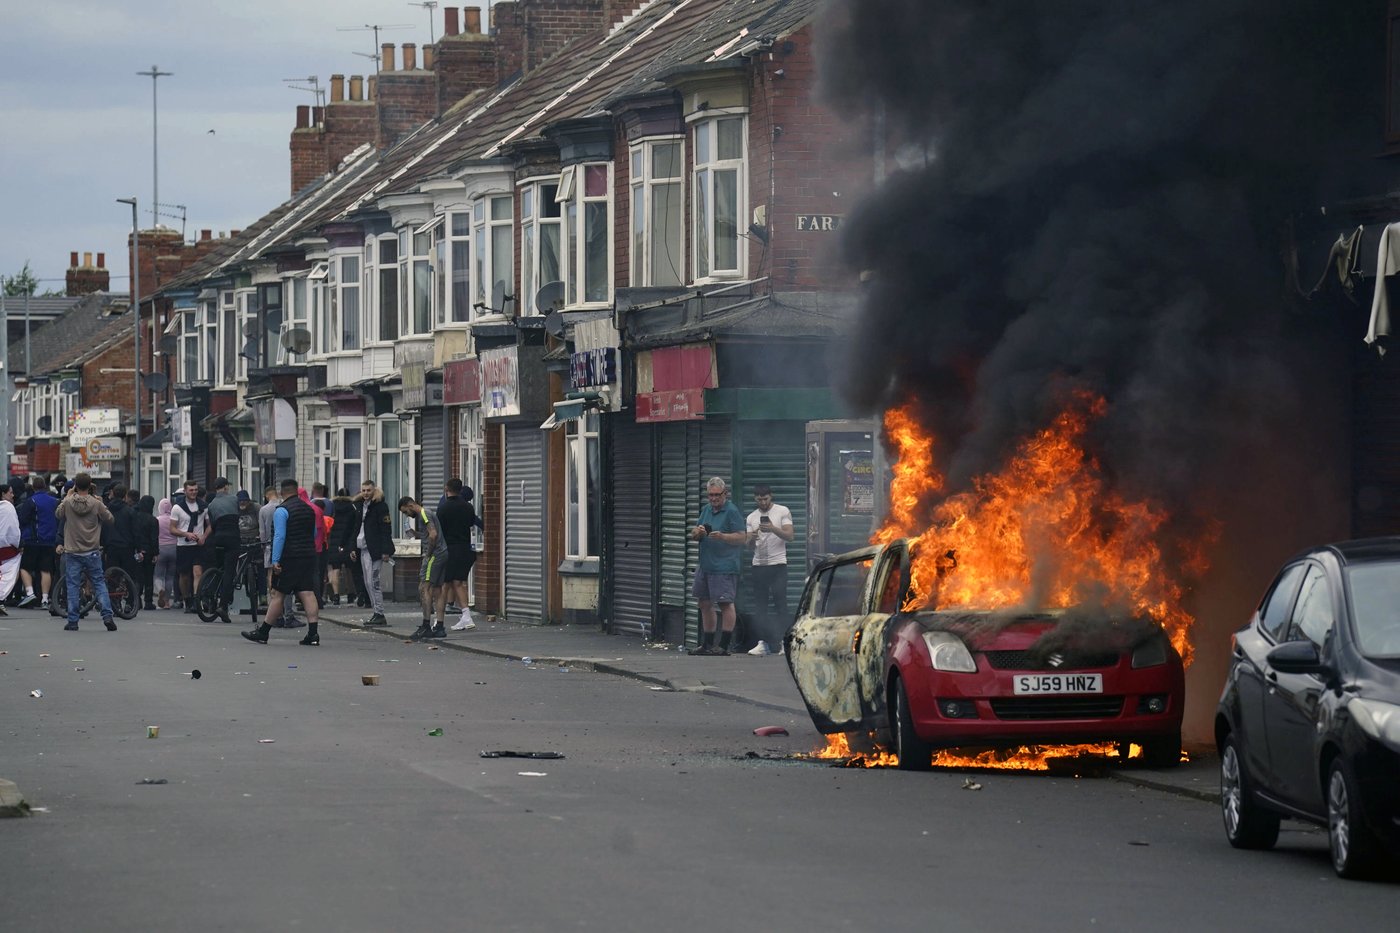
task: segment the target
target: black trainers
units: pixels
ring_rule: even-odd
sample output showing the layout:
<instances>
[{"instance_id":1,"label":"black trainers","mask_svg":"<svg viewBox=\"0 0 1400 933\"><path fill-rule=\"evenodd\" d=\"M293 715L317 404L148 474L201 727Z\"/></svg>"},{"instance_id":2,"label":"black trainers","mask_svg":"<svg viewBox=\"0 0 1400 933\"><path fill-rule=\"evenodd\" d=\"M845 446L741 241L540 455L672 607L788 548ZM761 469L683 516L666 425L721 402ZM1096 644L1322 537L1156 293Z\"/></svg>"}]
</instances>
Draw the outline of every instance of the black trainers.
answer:
<instances>
[{"instance_id":1,"label":"black trainers","mask_svg":"<svg viewBox=\"0 0 1400 933\"><path fill-rule=\"evenodd\" d=\"M319 646L320 643L318 631L309 631L299 643L300 645L309 646Z\"/></svg>"},{"instance_id":2,"label":"black trainers","mask_svg":"<svg viewBox=\"0 0 1400 933\"><path fill-rule=\"evenodd\" d=\"M443 623L440 620L431 630L430 637L435 638L447 638L448 636Z\"/></svg>"},{"instance_id":3,"label":"black trainers","mask_svg":"<svg viewBox=\"0 0 1400 933\"><path fill-rule=\"evenodd\" d=\"M117 631L117 626L113 618L110 617L102 619L107 631Z\"/></svg>"},{"instance_id":4,"label":"black trainers","mask_svg":"<svg viewBox=\"0 0 1400 933\"><path fill-rule=\"evenodd\" d=\"M693 656L710 656L716 653L713 646L702 644L689 653Z\"/></svg>"},{"instance_id":5,"label":"black trainers","mask_svg":"<svg viewBox=\"0 0 1400 933\"><path fill-rule=\"evenodd\" d=\"M375 612L365 624L371 626L376 626L387 625L387 618L381 613Z\"/></svg>"},{"instance_id":6,"label":"black trainers","mask_svg":"<svg viewBox=\"0 0 1400 933\"><path fill-rule=\"evenodd\" d=\"M429 623L425 621L409 636L411 641L420 641L432 637L432 628Z\"/></svg>"},{"instance_id":7,"label":"black trainers","mask_svg":"<svg viewBox=\"0 0 1400 933\"><path fill-rule=\"evenodd\" d=\"M265 623L256 629L241 632L242 637L250 641L266 645L269 639L270 626Z\"/></svg>"}]
</instances>

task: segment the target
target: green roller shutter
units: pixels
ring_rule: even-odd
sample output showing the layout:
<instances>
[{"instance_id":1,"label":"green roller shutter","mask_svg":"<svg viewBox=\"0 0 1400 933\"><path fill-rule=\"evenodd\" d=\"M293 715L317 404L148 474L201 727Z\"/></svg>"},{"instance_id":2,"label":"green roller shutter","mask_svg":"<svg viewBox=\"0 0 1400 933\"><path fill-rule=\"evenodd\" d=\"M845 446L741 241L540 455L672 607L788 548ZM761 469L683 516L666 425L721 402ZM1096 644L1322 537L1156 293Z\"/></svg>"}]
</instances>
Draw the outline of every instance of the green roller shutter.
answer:
<instances>
[{"instance_id":1,"label":"green roller shutter","mask_svg":"<svg viewBox=\"0 0 1400 933\"><path fill-rule=\"evenodd\" d=\"M697 607L690 591L691 580L698 561L698 545L689 539L688 533L704 504L704 483L714 475L732 482L732 423L727 417L698 422L675 422L656 425L656 457L659 493L658 550L659 554L658 619L676 608L684 612L688 645L698 644L699 621Z\"/></svg>"},{"instance_id":2,"label":"green roller shutter","mask_svg":"<svg viewBox=\"0 0 1400 933\"><path fill-rule=\"evenodd\" d=\"M787 546L788 566L788 605L795 608L805 581L807 526L806 502L807 496L807 470L805 446L805 421L745 421L739 423L737 447L735 451L737 487L734 498L746 517L754 508L752 489L756 484L766 484L772 488L775 503L785 506L792 511L795 536ZM746 551L738 604L741 617L751 601L748 578L753 552Z\"/></svg>"},{"instance_id":3,"label":"green roller shutter","mask_svg":"<svg viewBox=\"0 0 1400 933\"><path fill-rule=\"evenodd\" d=\"M650 628L656 638L661 636L660 620L656 615L653 588L656 548L652 482L652 431L650 425L634 423L625 415L613 415L607 421L613 489L609 521L605 530L610 542L609 556L611 585L610 630L615 633L641 634Z\"/></svg>"}]
</instances>

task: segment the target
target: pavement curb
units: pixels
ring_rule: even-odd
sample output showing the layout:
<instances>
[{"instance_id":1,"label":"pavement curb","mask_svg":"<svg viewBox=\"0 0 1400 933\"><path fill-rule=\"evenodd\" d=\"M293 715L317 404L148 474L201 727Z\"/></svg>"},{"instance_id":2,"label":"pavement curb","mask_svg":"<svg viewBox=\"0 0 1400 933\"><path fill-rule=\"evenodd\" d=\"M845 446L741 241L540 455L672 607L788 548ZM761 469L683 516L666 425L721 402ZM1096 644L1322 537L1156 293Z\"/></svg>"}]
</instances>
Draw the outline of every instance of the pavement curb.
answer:
<instances>
[{"instance_id":1,"label":"pavement curb","mask_svg":"<svg viewBox=\"0 0 1400 933\"><path fill-rule=\"evenodd\" d=\"M1116 780L1151 789L1214 804L1220 804L1220 792L1176 783L1161 777L1123 771L1125 772L1111 772L1110 776Z\"/></svg>"}]
</instances>

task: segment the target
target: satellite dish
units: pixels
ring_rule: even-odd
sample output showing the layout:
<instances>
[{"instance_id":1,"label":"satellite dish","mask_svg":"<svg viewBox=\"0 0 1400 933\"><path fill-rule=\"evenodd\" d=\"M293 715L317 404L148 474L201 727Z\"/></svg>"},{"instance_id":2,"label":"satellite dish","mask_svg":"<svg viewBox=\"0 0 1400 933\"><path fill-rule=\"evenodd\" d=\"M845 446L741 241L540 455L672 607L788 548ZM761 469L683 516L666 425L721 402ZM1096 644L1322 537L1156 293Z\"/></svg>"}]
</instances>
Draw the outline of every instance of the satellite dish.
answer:
<instances>
[{"instance_id":1,"label":"satellite dish","mask_svg":"<svg viewBox=\"0 0 1400 933\"><path fill-rule=\"evenodd\" d=\"M281 334L279 341L281 346L292 353L298 355L306 353L311 346L312 336L308 329L301 327L294 327L286 330Z\"/></svg>"},{"instance_id":2,"label":"satellite dish","mask_svg":"<svg viewBox=\"0 0 1400 933\"><path fill-rule=\"evenodd\" d=\"M258 361L259 355L259 343L255 336L251 336L244 345L240 352L240 356L254 362Z\"/></svg>"},{"instance_id":3,"label":"satellite dish","mask_svg":"<svg viewBox=\"0 0 1400 933\"><path fill-rule=\"evenodd\" d=\"M73 394L78 392L80 387L78 379L65 379L60 382L59 389L60 393L65 394Z\"/></svg>"},{"instance_id":4,"label":"satellite dish","mask_svg":"<svg viewBox=\"0 0 1400 933\"><path fill-rule=\"evenodd\" d=\"M534 309L537 314L548 314L562 309L565 297L564 284L560 281L552 281L541 287L534 298Z\"/></svg>"},{"instance_id":5,"label":"satellite dish","mask_svg":"<svg viewBox=\"0 0 1400 933\"><path fill-rule=\"evenodd\" d=\"M552 311L544 317L543 325L547 333L554 337L562 339L564 335L565 323L562 313L558 311Z\"/></svg>"},{"instance_id":6,"label":"satellite dish","mask_svg":"<svg viewBox=\"0 0 1400 933\"><path fill-rule=\"evenodd\" d=\"M254 320L246 320L242 327L242 335L249 338L256 337L260 330L260 325L258 321Z\"/></svg>"},{"instance_id":7,"label":"satellite dish","mask_svg":"<svg viewBox=\"0 0 1400 933\"><path fill-rule=\"evenodd\" d=\"M142 375L143 381L147 390L153 394L157 394L163 392L168 388L169 380L166 374L162 372L153 372Z\"/></svg>"},{"instance_id":8,"label":"satellite dish","mask_svg":"<svg viewBox=\"0 0 1400 933\"><path fill-rule=\"evenodd\" d=\"M161 353L165 355L174 355L178 350L178 338L174 335L166 335L161 338L159 345Z\"/></svg>"},{"instance_id":9,"label":"satellite dish","mask_svg":"<svg viewBox=\"0 0 1400 933\"><path fill-rule=\"evenodd\" d=\"M493 286L491 296L491 310L500 313L504 313L505 291L505 282L502 280L497 280Z\"/></svg>"},{"instance_id":10,"label":"satellite dish","mask_svg":"<svg viewBox=\"0 0 1400 933\"><path fill-rule=\"evenodd\" d=\"M52 417L48 415L44 415L36 418L36 426L40 431L47 432L52 428Z\"/></svg>"}]
</instances>

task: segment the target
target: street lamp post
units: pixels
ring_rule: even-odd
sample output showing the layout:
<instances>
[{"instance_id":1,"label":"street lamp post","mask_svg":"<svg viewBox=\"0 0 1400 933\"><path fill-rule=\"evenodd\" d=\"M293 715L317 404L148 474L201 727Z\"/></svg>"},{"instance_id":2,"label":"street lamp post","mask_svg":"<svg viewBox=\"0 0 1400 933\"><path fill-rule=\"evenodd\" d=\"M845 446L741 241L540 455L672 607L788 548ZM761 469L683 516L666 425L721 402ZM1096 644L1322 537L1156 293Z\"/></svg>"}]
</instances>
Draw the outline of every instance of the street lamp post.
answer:
<instances>
[{"instance_id":1,"label":"street lamp post","mask_svg":"<svg viewBox=\"0 0 1400 933\"><path fill-rule=\"evenodd\" d=\"M159 227L159 217L160 203L158 199L158 131L157 90L158 78L162 76L173 76L173 73L160 71L156 65L152 65L149 71L137 72L137 76L146 76L152 78L153 134L153 195L152 206L154 227Z\"/></svg>"},{"instance_id":2,"label":"street lamp post","mask_svg":"<svg viewBox=\"0 0 1400 933\"><path fill-rule=\"evenodd\" d=\"M134 428L130 471L128 477L128 488L137 488L139 460L138 444L140 437L141 415L140 393L141 371L140 348L140 276L138 216L137 197L115 199L119 203L130 204L132 216L132 286L131 305L134 316L134 408Z\"/></svg>"}]
</instances>

